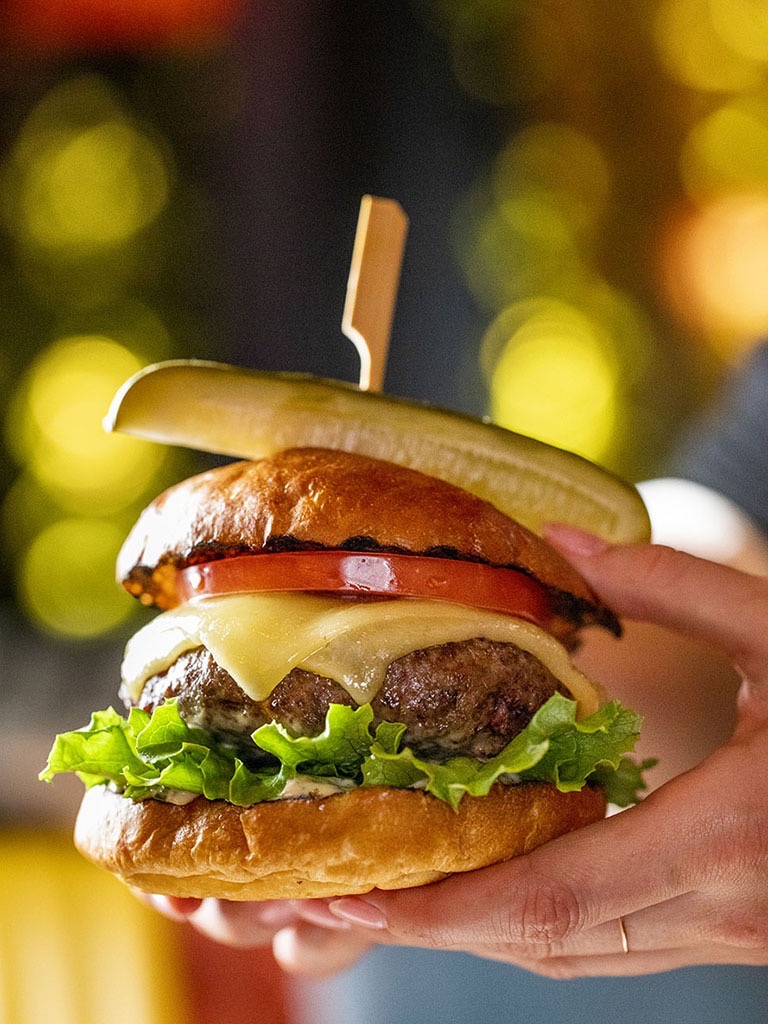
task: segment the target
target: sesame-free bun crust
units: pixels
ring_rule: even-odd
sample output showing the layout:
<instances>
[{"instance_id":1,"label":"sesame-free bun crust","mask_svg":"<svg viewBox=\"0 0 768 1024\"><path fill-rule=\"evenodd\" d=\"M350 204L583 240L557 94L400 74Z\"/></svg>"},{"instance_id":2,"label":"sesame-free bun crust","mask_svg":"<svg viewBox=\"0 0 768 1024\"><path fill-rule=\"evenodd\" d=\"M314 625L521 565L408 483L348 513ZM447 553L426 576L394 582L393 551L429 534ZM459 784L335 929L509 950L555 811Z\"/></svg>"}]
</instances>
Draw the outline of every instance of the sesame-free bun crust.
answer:
<instances>
[{"instance_id":1,"label":"sesame-free bun crust","mask_svg":"<svg viewBox=\"0 0 768 1024\"><path fill-rule=\"evenodd\" d=\"M168 609L178 604L175 579L176 568L213 557L268 551L287 540L298 545L335 549L354 539L366 538L375 547L420 554L450 552L454 557L523 569L546 585L576 598L580 618L599 621L606 612L581 575L542 539L483 500L447 482L389 462L335 450L294 448L257 462L237 462L200 474L171 487L147 506L123 546L117 562L118 580L145 603Z\"/></svg>"},{"instance_id":2,"label":"sesame-free bun crust","mask_svg":"<svg viewBox=\"0 0 768 1024\"><path fill-rule=\"evenodd\" d=\"M606 803L600 791L590 788L563 794L550 784L528 783L515 786L496 785L487 797L464 797L457 812L435 797L420 791L364 787L330 797L281 800L244 808L199 797L184 807L152 800L134 802L100 786L86 791L74 831L77 848L87 857L141 891L172 896L242 900L325 897L423 885L453 873L476 869L523 854L547 841L604 817Z\"/></svg>"}]
</instances>

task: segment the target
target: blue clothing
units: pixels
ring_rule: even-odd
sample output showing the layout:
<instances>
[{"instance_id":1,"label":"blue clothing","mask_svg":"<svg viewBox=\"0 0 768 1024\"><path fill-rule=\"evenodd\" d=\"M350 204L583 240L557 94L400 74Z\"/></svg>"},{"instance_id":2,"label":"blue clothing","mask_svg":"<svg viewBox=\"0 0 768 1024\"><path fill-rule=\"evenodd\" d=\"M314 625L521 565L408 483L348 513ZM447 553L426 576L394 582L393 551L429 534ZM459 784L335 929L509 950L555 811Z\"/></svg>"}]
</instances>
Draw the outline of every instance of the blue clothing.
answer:
<instances>
[{"instance_id":1,"label":"blue clothing","mask_svg":"<svg viewBox=\"0 0 768 1024\"><path fill-rule=\"evenodd\" d=\"M299 1020L314 1024L727 1024L764 1024L768 1018L768 969L752 967L695 967L641 977L553 981L530 974L518 968L457 953L388 948L375 950L350 971L323 983L305 983Z\"/></svg>"},{"instance_id":2,"label":"blue clothing","mask_svg":"<svg viewBox=\"0 0 768 1024\"><path fill-rule=\"evenodd\" d=\"M729 498L749 514L760 527L768 533L768 344L763 344L752 351L711 413L691 429L672 459L671 470L674 475L706 485Z\"/></svg>"}]
</instances>

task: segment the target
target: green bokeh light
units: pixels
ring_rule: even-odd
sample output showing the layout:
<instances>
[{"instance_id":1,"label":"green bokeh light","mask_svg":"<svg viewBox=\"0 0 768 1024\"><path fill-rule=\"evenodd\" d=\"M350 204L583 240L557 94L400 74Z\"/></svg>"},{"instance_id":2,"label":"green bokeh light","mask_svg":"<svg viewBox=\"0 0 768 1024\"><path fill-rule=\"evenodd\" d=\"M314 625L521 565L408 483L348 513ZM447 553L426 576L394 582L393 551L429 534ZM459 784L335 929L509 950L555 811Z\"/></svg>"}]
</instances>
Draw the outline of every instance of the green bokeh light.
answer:
<instances>
[{"instance_id":1,"label":"green bokeh light","mask_svg":"<svg viewBox=\"0 0 768 1024\"><path fill-rule=\"evenodd\" d=\"M604 211L611 192L610 170L604 155L598 146L584 133L567 124L543 120L516 133L502 150L496 160L494 172L494 190L500 204L523 188L548 198L574 230L589 228Z\"/></svg>"},{"instance_id":2,"label":"green bokeh light","mask_svg":"<svg viewBox=\"0 0 768 1024\"><path fill-rule=\"evenodd\" d=\"M126 121L115 119L60 139L53 136L45 154L26 170L21 191L20 228L28 240L45 248L76 247L85 250L122 244L155 220L166 204L168 197L168 179L162 157L156 146Z\"/></svg>"},{"instance_id":3,"label":"green bokeh light","mask_svg":"<svg viewBox=\"0 0 768 1024\"><path fill-rule=\"evenodd\" d=\"M586 271L577 240L563 210L556 205L548 193L521 188L517 194L506 199L500 206L492 205L473 215L470 229L460 243L462 262L472 291L481 302L493 310L497 310L513 302L539 294L567 294L577 289Z\"/></svg>"}]
</instances>

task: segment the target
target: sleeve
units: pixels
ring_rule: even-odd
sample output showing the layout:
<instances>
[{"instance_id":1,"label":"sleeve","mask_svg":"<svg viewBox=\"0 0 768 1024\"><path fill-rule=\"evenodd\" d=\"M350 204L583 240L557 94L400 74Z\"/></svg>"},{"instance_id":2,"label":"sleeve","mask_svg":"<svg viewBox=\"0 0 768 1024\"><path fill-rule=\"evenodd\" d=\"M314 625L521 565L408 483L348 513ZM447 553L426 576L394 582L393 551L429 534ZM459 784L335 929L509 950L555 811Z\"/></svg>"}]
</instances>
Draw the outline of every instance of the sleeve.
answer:
<instances>
[{"instance_id":1,"label":"sleeve","mask_svg":"<svg viewBox=\"0 0 768 1024\"><path fill-rule=\"evenodd\" d=\"M762 343L750 353L709 415L691 427L672 456L669 474L700 484L724 496L740 508L764 531L768 534L768 343Z\"/></svg>"}]
</instances>

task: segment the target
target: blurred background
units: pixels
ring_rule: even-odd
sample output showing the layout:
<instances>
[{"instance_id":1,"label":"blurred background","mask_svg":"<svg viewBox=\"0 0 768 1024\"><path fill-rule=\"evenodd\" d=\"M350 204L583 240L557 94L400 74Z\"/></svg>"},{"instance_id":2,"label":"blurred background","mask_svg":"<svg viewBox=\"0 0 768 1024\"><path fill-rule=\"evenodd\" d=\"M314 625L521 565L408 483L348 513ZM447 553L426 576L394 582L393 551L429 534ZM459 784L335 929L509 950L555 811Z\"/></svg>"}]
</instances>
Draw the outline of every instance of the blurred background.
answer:
<instances>
[{"instance_id":1,"label":"blurred background","mask_svg":"<svg viewBox=\"0 0 768 1024\"><path fill-rule=\"evenodd\" d=\"M360 196L367 192L399 199L411 220L385 390L470 412L581 453L636 481L662 472L671 446L768 328L768 8L762 0L547 0L57 0L5 0L0 17L0 727L6 755L0 807L1 1019L16 1023L161 1020L303 1022L302 994L278 976L267 953L225 953L156 918L71 853L69 833L81 786L35 782L54 732L83 725L92 709L115 702L122 644L142 619L112 578L115 553L138 512L162 488L204 465L203 457L103 434L99 423L115 390L135 369L162 358L201 356L269 370L299 370L356 381L358 356L339 328ZM312 993L316 1021L323 999L352 1000L349 1020L372 1020L354 999L373 999L370 979L356 973L353 980ZM559 1018L539 980L533 999L549 1019L581 1020L576 1002ZM721 979L713 987L731 1002L745 987ZM722 1020L709 997L690 1020ZM475 982L478 993L498 987L498 975ZM114 982L134 979L115 1004ZM613 1007L621 992L613 986L602 997ZM221 993L221 976L242 982ZM637 995L629 986L625 1020Z\"/></svg>"}]
</instances>

